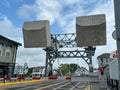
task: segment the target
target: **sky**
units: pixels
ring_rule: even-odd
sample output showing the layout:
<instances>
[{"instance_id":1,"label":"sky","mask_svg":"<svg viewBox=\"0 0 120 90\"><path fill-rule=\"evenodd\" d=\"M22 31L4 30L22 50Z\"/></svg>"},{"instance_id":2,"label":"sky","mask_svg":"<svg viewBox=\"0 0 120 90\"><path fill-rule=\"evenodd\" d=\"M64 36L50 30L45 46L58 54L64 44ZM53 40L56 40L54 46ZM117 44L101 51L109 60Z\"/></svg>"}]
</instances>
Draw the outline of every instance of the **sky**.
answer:
<instances>
[{"instance_id":1,"label":"sky","mask_svg":"<svg viewBox=\"0 0 120 90\"><path fill-rule=\"evenodd\" d=\"M40 66L44 66L45 64L45 52L41 49L43 48L24 48L23 38L22 27L24 22L28 21L45 20L49 20L50 22L50 30L51 34L72 33L76 33L76 22L75 24L76 17L81 16L99 14L104 14L106 15L107 35L107 45L101 46L96 46L96 49L95 56L93 56L93 66L95 67L99 66L97 64L97 56L98 56L104 53L110 53L116 50L116 42L112 37L112 33L115 29L114 12L114 7L113 0L1 0L0 3L0 35L2 35L8 38L16 41L22 43L22 46L19 47L17 52L16 63L22 65L26 62L27 63L29 67ZM63 63L79 63L80 66L87 66L87 64L83 61L85 60L77 59L56 59L54 63L53 67L57 68L57 66Z\"/></svg>"}]
</instances>

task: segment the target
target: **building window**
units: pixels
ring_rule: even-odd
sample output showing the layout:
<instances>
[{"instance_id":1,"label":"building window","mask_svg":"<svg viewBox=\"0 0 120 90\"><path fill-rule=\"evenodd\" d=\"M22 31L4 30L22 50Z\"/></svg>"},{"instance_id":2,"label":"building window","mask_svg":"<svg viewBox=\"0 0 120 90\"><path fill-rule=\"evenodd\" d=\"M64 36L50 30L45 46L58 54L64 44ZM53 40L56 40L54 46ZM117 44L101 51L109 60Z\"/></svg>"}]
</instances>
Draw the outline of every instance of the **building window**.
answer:
<instances>
[{"instance_id":1,"label":"building window","mask_svg":"<svg viewBox=\"0 0 120 90\"><path fill-rule=\"evenodd\" d=\"M10 57L11 53L11 48L12 47L8 46L6 48L6 57Z\"/></svg>"},{"instance_id":2,"label":"building window","mask_svg":"<svg viewBox=\"0 0 120 90\"><path fill-rule=\"evenodd\" d=\"M106 57L106 63L108 63L108 59Z\"/></svg>"},{"instance_id":3,"label":"building window","mask_svg":"<svg viewBox=\"0 0 120 90\"><path fill-rule=\"evenodd\" d=\"M101 62L103 62L103 59L101 59Z\"/></svg>"},{"instance_id":4,"label":"building window","mask_svg":"<svg viewBox=\"0 0 120 90\"><path fill-rule=\"evenodd\" d=\"M3 49L3 45L1 43L0 45L0 56L2 56Z\"/></svg>"}]
</instances>

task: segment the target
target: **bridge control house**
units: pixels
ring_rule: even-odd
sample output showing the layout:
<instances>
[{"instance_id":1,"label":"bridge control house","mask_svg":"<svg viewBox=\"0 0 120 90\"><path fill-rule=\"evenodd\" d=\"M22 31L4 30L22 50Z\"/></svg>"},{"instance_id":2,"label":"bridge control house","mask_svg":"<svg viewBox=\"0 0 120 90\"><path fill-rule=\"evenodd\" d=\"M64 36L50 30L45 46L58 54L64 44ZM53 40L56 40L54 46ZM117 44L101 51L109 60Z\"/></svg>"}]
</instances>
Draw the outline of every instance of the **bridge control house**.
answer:
<instances>
[{"instance_id":1,"label":"bridge control house","mask_svg":"<svg viewBox=\"0 0 120 90\"><path fill-rule=\"evenodd\" d=\"M19 46L23 45L22 44L15 41L9 39L1 35L0 36L0 78L3 77L9 77L13 76L15 64L16 62L16 57L18 45Z\"/></svg>"}]
</instances>

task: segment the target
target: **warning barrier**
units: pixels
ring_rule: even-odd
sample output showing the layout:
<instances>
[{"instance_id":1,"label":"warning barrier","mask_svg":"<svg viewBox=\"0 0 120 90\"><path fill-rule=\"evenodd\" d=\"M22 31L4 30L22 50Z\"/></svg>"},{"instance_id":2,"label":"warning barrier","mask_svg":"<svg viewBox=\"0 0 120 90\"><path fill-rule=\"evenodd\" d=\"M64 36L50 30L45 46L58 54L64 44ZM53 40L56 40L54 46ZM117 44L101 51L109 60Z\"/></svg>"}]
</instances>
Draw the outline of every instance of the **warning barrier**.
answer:
<instances>
[{"instance_id":1,"label":"warning barrier","mask_svg":"<svg viewBox=\"0 0 120 90\"><path fill-rule=\"evenodd\" d=\"M3 78L3 82L6 83L6 82L10 82L12 80L8 77L4 77L6 78Z\"/></svg>"},{"instance_id":2,"label":"warning barrier","mask_svg":"<svg viewBox=\"0 0 120 90\"><path fill-rule=\"evenodd\" d=\"M31 79L36 80L40 80L42 78L40 77L34 77Z\"/></svg>"},{"instance_id":3,"label":"warning barrier","mask_svg":"<svg viewBox=\"0 0 120 90\"><path fill-rule=\"evenodd\" d=\"M48 77L48 80L56 80L57 78L57 76L52 76Z\"/></svg>"},{"instance_id":4,"label":"warning barrier","mask_svg":"<svg viewBox=\"0 0 120 90\"><path fill-rule=\"evenodd\" d=\"M18 77L17 80L21 81L25 81L25 77Z\"/></svg>"},{"instance_id":5,"label":"warning barrier","mask_svg":"<svg viewBox=\"0 0 120 90\"><path fill-rule=\"evenodd\" d=\"M71 80L71 78L72 77L68 76L64 79L69 80Z\"/></svg>"}]
</instances>

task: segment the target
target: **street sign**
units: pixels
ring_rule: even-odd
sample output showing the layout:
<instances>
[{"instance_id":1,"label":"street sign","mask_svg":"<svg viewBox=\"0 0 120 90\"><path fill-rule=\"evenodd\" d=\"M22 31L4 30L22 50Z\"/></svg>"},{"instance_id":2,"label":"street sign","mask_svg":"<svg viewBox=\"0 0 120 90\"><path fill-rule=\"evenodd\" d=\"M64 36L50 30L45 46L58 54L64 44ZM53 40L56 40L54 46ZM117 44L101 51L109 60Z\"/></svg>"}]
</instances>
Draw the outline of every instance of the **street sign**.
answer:
<instances>
[{"instance_id":1,"label":"street sign","mask_svg":"<svg viewBox=\"0 0 120 90\"><path fill-rule=\"evenodd\" d=\"M114 59L118 59L118 51L116 51L118 50L114 51L111 53L110 54L110 58Z\"/></svg>"}]
</instances>

